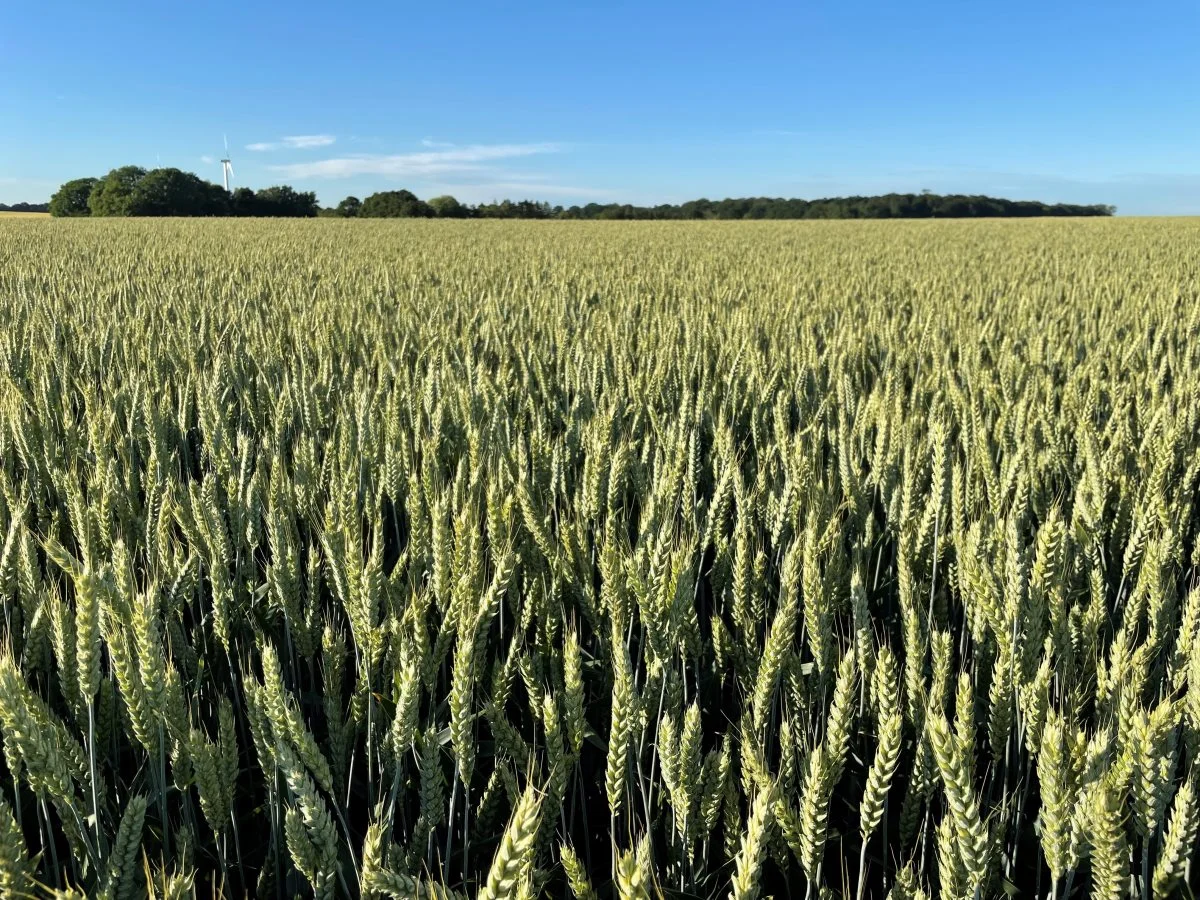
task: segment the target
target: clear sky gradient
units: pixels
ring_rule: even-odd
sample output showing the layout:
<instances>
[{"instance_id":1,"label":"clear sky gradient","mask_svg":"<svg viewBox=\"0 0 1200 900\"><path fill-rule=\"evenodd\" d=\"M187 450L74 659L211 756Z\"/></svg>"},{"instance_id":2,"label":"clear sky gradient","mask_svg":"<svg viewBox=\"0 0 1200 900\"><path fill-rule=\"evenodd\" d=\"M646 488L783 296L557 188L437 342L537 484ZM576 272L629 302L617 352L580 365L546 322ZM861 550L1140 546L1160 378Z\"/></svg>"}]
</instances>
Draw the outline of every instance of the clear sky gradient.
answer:
<instances>
[{"instance_id":1,"label":"clear sky gradient","mask_svg":"<svg viewBox=\"0 0 1200 900\"><path fill-rule=\"evenodd\" d=\"M64 2L0 3L0 202L44 201L62 181L125 164L176 166L219 182L223 134L228 136L237 187L285 183L317 192L322 204L403 186L423 197L449 192L465 202L529 198L561 203L622 201L643 204L754 195L806 197L928 190L1053 201L1116 204L1124 214L1200 214L1200 3L1012 0L1002 3L916 2L670 3L343 3L296 0L286 3Z\"/></svg>"}]
</instances>

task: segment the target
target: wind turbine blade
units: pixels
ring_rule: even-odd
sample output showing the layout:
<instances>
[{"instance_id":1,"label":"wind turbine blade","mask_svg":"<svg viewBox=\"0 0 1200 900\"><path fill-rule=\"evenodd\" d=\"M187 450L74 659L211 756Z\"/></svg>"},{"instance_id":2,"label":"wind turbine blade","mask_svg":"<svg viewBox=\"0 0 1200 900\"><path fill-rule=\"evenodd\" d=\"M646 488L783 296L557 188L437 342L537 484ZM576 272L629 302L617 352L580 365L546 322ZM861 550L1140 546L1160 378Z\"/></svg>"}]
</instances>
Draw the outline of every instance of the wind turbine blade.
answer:
<instances>
[{"instance_id":1,"label":"wind turbine blade","mask_svg":"<svg viewBox=\"0 0 1200 900\"><path fill-rule=\"evenodd\" d=\"M227 134L223 136L224 140L225 156L227 157L229 156L228 147L228 143Z\"/></svg>"}]
</instances>

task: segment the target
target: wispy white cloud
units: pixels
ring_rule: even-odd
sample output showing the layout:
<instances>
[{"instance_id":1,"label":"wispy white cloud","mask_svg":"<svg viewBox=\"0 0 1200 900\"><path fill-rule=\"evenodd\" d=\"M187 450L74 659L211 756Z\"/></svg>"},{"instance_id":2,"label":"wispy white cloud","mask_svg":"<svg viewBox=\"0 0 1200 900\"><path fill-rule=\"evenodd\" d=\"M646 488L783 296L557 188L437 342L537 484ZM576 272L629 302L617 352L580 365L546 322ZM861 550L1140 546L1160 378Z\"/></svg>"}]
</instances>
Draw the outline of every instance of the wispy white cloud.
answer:
<instances>
[{"instance_id":1,"label":"wispy white cloud","mask_svg":"<svg viewBox=\"0 0 1200 900\"><path fill-rule=\"evenodd\" d=\"M200 160L203 164L210 165L215 163L215 158L209 155L201 155Z\"/></svg>"},{"instance_id":2,"label":"wispy white cloud","mask_svg":"<svg viewBox=\"0 0 1200 900\"><path fill-rule=\"evenodd\" d=\"M437 141L429 138L424 138L421 142L422 146L434 149L445 149L455 147L455 144L450 142Z\"/></svg>"},{"instance_id":3,"label":"wispy white cloud","mask_svg":"<svg viewBox=\"0 0 1200 900\"><path fill-rule=\"evenodd\" d=\"M284 149L310 149L328 146L334 144L336 140L335 135L321 134L309 135L286 136L277 141L253 143L246 145L246 149L258 152L263 152Z\"/></svg>"},{"instance_id":4,"label":"wispy white cloud","mask_svg":"<svg viewBox=\"0 0 1200 900\"><path fill-rule=\"evenodd\" d=\"M325 134L313 135L291 136L282 138L282 143L287 147L293 149L307 149L328 146L336 142L336 136Z\"/></svg>"},{"instance_id":5,"label":"wispy white cloud","mask_svg":"<svg viewBox=\"0 0 1200 900\"><path fill-rule=\"evenodd\" d=\"M615 195L614 191L607 189L546 183L532 180L520 180L518 181L501 181L468 185L469 189L476 194L485 194L490 191L513 193L521 193L521 199L538 199L562 196L598 199L612 199Z\"/></svg>"},{"instance_id":6,"label":"wispy white cloud","mask_svg":"<svg viewBox=\"0 0 1200 900\"><path fill-rule=\"evenodd\" d=\"M358 176L411 177L430 176L484 171L488 168L484 163L557 152L562 146L554 143L532 143L524 144L473 145L393 155L359 155L315 161L271 166L273 170L292 178L301 179L327 178L332 179Z\"/></svg>"},{"instance_id":7,"label":"wispy white cloud","mask_svg":"<svg viewBox=\"0 0 1200 900\"><path fill-rule=\"evenodd\" d=\"M575 185L546 181L544 177L531 175L527 178L511 178L507 172L489 178L467 177L436 178L427 181L411 182L412 187L422 198L446 194L454 196L461 202L470 204L487 203L504 199L567 202L634 202L638 198L629 196L629 192L614 189Z\"/></svg>"}]
</instances>

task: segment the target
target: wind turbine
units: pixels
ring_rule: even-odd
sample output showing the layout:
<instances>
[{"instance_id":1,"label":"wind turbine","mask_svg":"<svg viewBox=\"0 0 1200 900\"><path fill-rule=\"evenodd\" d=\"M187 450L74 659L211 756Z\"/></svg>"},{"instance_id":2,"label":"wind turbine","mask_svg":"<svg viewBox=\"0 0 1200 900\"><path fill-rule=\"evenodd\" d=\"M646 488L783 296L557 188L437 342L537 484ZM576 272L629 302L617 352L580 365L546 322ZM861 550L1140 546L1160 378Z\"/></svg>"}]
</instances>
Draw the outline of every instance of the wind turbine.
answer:
<instances>
[{"instance_id":1,"label":"wind turbine","mask_svg":"<svg viewBox=\"0 0 1200 900\"><path fill-rule=\"evenodd\" d=\"M222 166L224 187L229 193L230 179L234 174L231 160L229 157L227 134L224 138L225 153L225 157L220 160Z\"/></svg>"}]
</instances>

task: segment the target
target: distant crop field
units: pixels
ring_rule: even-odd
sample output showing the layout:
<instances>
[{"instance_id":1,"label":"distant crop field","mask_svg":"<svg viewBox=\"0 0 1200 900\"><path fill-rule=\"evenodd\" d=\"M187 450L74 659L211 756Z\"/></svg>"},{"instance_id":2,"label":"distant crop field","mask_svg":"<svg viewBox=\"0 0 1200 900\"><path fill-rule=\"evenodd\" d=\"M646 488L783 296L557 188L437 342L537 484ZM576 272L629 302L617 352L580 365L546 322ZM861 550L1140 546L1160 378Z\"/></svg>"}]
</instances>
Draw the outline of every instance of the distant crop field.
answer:
<instances>
[{"instance_id":1,"label":"distant crop field","mask_svg":"<svg viewBox=\"0 0 1200 900\"><path fill-rule=\"evenodd\" d=\"M1195 856L1200 802L1200 220L1097 220L736 223L150 220L0 222L0 895L151 897L811 898L1190 897L1200 888Z\"/></svg>"},{"instance_id":2,"label":"distant crop field","mask_svg":"<svg viewBox=\"0 0 1200 900\"><path fill-rule=\"evenodd\" d=\"M34 219L46 219L50 218L49 213L14 212L8 211L0 211L0 217L4 218L15 219L25 218Z\"/></svg>"}]
</instances>

